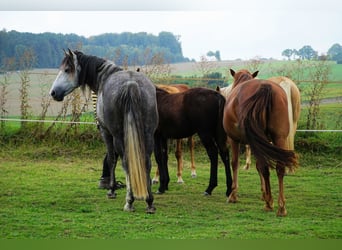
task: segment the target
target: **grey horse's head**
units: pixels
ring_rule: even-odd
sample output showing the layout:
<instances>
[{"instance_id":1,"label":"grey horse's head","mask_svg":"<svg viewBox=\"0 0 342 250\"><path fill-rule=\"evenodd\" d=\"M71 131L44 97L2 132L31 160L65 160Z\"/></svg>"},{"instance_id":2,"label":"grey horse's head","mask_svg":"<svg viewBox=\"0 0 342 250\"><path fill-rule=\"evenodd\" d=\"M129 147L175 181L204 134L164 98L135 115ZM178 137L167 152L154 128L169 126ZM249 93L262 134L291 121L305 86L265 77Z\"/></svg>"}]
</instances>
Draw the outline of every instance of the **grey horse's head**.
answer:
<instances>
[{"instance_id":1,"label":"grey horse's head","mask_svg":"<svg viewBox=\"0 0 342 250\"><path fill-rule=\"evenodd\" d=\"M78 76L80 68L78 62L76 54L69 49L67 53L65 50L65 55L63 60L61 64L59 72L49 92L53 99L57 101L63 101L64 97L70 93L79 86L78 81Z\"/></svg>"}]
</instances>

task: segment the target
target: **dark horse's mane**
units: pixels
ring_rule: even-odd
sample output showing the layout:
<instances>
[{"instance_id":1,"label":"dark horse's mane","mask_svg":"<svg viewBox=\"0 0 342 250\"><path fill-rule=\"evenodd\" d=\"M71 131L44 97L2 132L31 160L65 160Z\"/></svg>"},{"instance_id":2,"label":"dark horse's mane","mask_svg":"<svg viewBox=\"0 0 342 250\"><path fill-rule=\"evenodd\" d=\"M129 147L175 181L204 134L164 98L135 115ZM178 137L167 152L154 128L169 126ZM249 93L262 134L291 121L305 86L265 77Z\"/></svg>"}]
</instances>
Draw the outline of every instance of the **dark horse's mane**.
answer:
<instances>
[{"instance_id":1,"label":"dark horse's mane","mask_svg":"<svg viewBox=\"0 0 342 250\"><path fill-rule=\"evenodd\" d=\"M98 87L96 84L100 76L101 80L103 80L112 74L118 71L122 71L122 68L118 67L114 63L104 59L94 56L86 55L79 51L74 51L77 57L78 64L80 65L81 69L79 73L78 83L82 90L88 84L90 88L96 92Z\"/></svg>"}]
</instances>

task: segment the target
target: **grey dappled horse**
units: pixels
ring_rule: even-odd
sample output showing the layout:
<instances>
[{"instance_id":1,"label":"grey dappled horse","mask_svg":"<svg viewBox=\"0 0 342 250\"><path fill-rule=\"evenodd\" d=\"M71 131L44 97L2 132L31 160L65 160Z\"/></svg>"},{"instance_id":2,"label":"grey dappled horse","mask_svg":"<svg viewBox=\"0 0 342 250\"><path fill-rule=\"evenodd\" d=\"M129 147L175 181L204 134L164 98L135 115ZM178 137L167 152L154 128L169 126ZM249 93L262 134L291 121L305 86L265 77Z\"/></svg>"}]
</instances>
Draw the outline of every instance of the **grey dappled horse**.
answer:
<instances>
[{"instance_id":1,"label":"grey dappled horse","mask_svg":"<svg viewBox=\"0 0 342 250\"><path fill-rule=\"evenodd\" d=\"M78 51L72 51L69 49L65 54L64 58L61 64L59 73L50 90L50 95L57 101L63 101L64 97L78 87L83 89L87 86L98 95L97 108L98 122L99 122L101 134L105 142L107 149L107 162L111 169L111 190L109 196L115 199L115 173L114 169L119 156L121 157L123 168L126 174L127 193L126 198L125 211L134 211L133 203L135 198L140 199L145 199L148 205L146 213L155 213L151 188L150 170L151 172L151 156L154 145L154 133L158 124L158 115L156 99L156 91L154 86L150 80L142 73L130 71L123 71L112 62L94 56L86 55Z\"/></svg>"}]
</instances>

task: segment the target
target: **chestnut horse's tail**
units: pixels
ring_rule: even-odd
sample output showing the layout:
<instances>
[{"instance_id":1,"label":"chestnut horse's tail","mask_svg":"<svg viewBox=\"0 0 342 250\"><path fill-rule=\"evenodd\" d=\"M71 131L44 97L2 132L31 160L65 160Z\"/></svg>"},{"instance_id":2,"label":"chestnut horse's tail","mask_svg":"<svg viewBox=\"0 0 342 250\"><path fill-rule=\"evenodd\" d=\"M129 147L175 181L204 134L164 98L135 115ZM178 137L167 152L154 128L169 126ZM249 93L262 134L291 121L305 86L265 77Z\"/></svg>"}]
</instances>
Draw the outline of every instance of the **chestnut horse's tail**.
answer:
<instances>
[{"instance_id":1,"label":"chestnut horse's tail","mask_svg":"<svg viewBox=\"0 0 342 250\"><path fill-rule=\"evenodd\" d=\"M263 166L267 166L274 167L274 162L279 162L292 170L297 164L297 157L293 150L287 150L279 147L271 143L267 135L267 121L271 115L272 107L272 86L269 84L262 84L254 95L249 98L242 104L239 122L240 127L244 128L245 135L251 148L252 152L262 165Z\"/></svg>"}]
</instances>

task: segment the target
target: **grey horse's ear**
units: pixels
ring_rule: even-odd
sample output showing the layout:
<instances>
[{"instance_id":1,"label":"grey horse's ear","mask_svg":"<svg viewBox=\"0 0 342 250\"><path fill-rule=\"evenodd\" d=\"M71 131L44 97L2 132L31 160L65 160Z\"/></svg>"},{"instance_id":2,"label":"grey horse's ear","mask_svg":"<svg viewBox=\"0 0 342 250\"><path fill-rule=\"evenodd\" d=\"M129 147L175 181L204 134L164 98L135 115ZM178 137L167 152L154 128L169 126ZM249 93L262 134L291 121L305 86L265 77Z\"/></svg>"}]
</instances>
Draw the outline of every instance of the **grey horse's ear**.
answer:
<instances>
[{"instance_id":1,"label":"grey horse's ear","mask_svg":"<svg viewBox=\"0 0 342 250\"><path fill-rule=\"evenodd\" d=\"M69 47L68 50L69 54L72 58L73 54L72 52Z\"/></svg>"},{"instance_id":2,"label":"grey horse's ear","mask_svg":"<svg viewBox=\"0 0 342 250\"><path fill-rule=\"evenodd\" d=\"M67 53L65 49L63 48L64 55L67 56Z\"/></svg>"}]
</instances>

